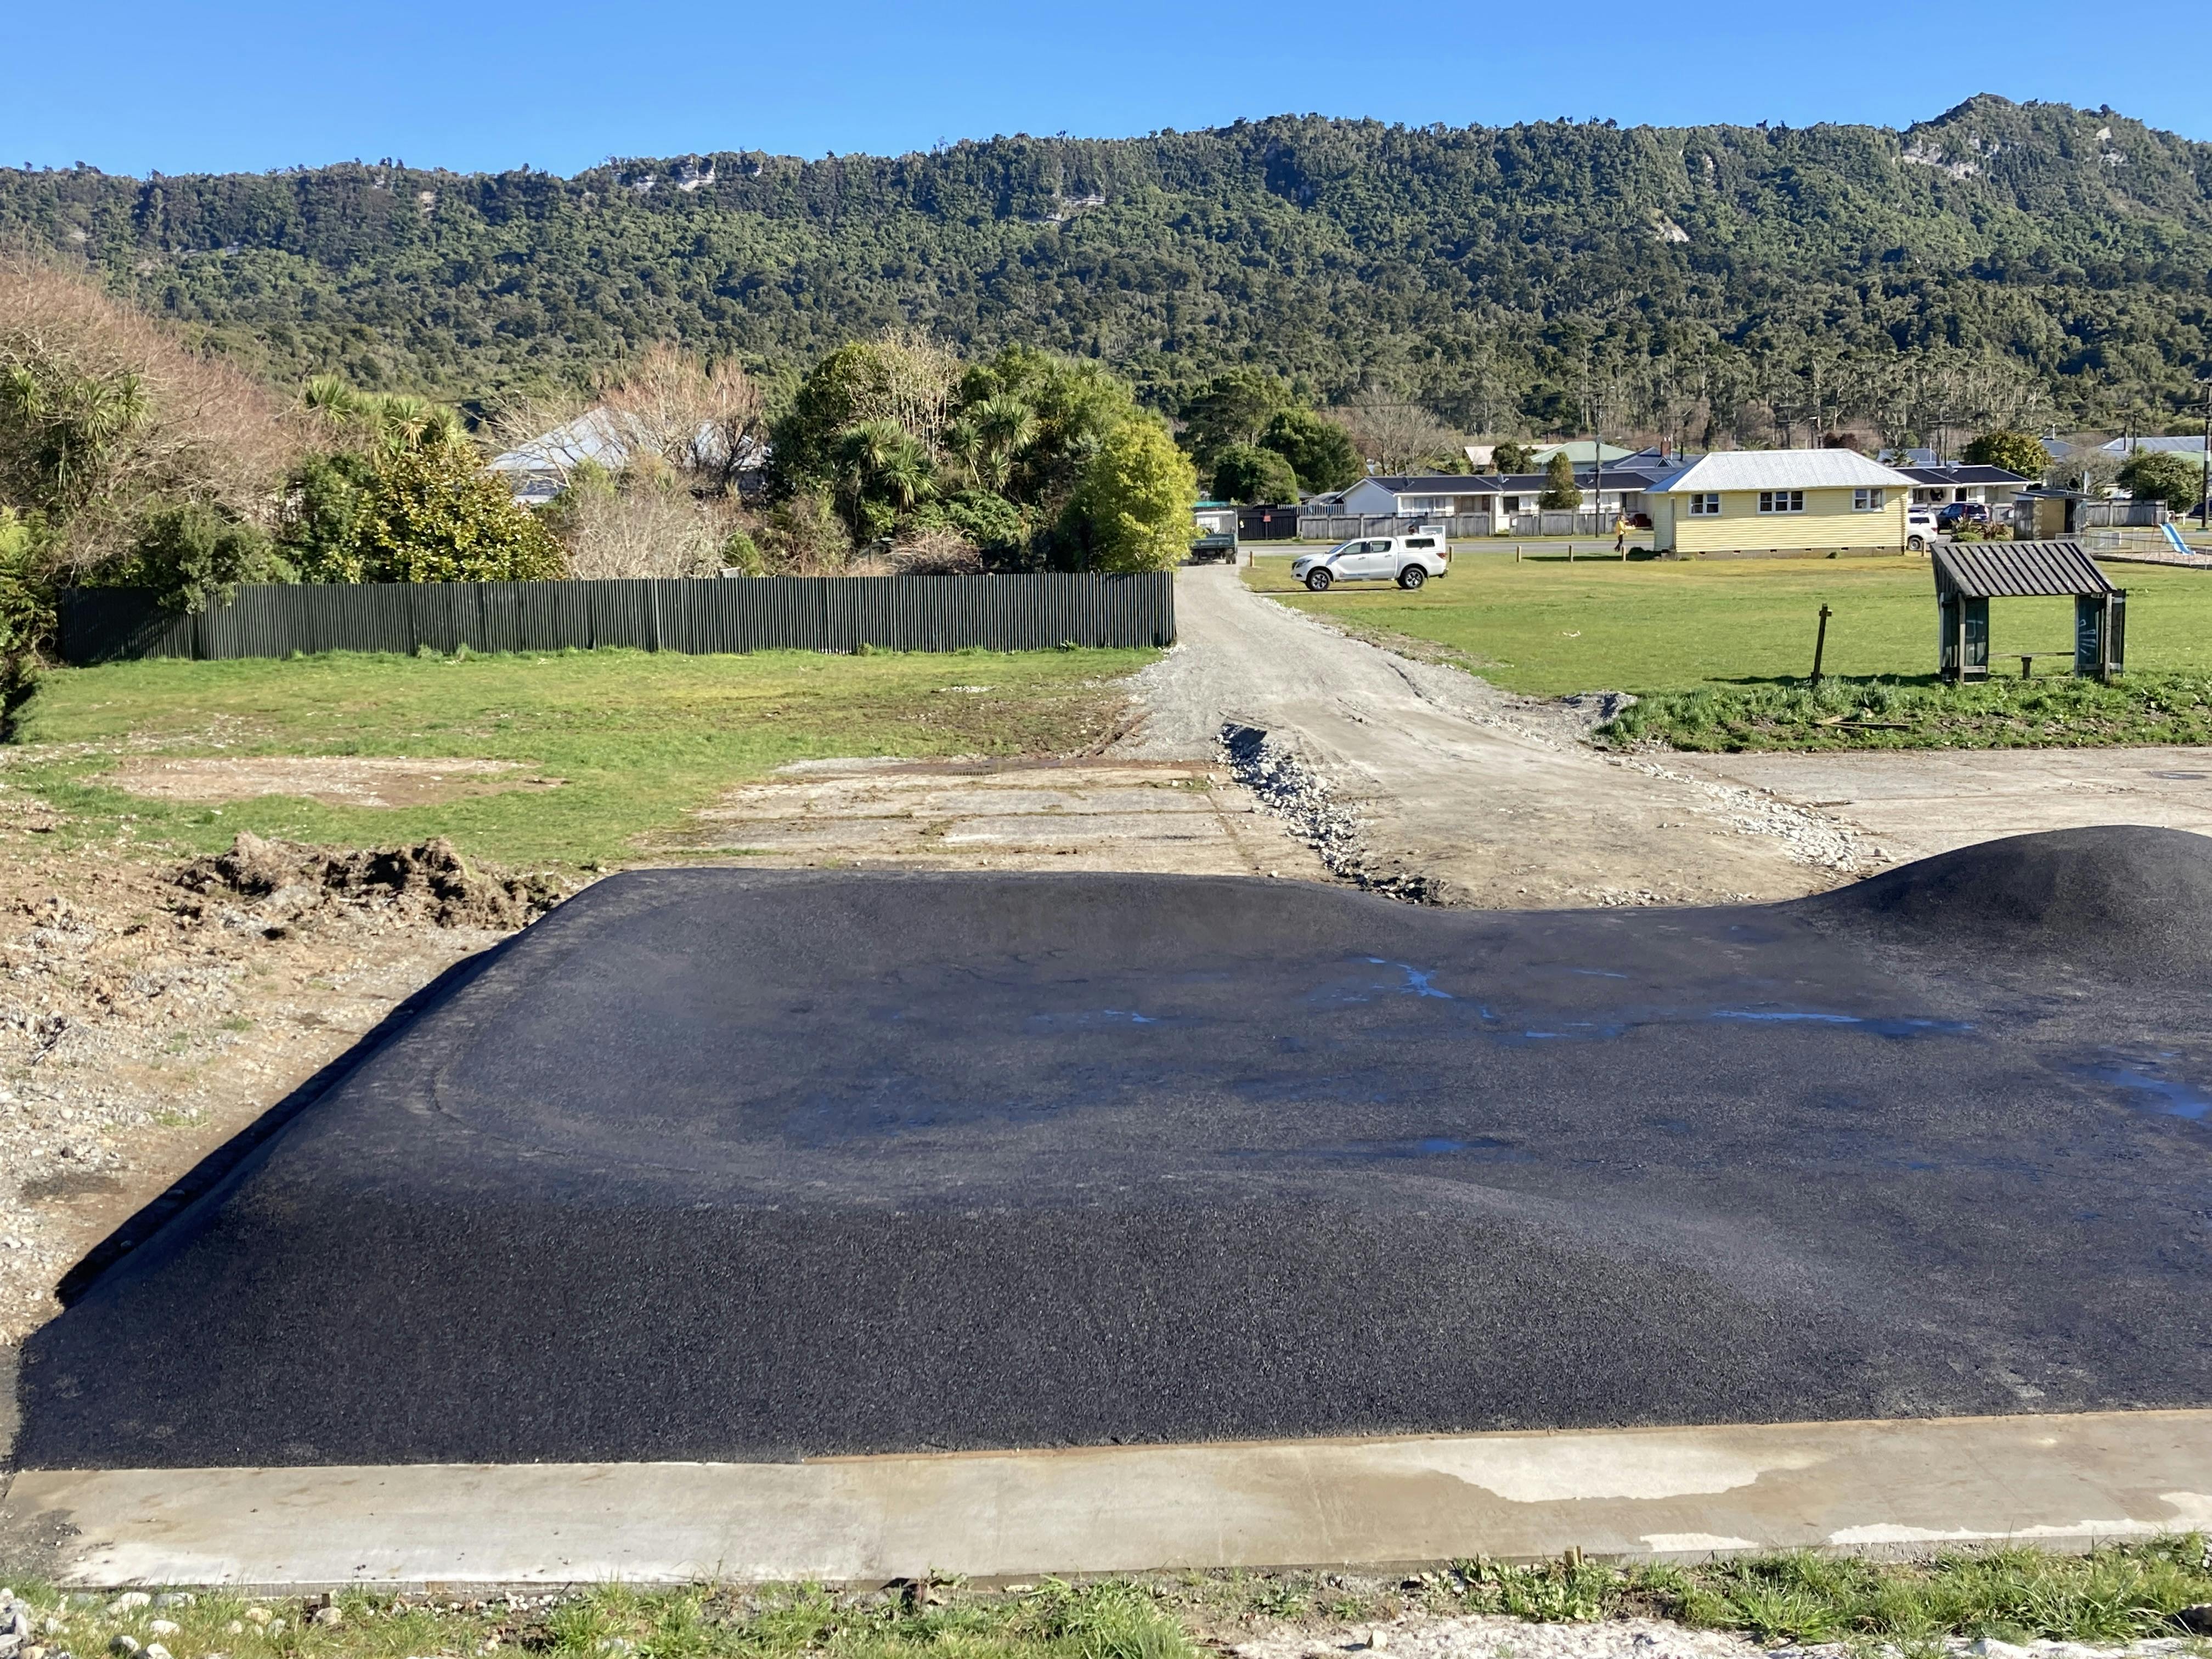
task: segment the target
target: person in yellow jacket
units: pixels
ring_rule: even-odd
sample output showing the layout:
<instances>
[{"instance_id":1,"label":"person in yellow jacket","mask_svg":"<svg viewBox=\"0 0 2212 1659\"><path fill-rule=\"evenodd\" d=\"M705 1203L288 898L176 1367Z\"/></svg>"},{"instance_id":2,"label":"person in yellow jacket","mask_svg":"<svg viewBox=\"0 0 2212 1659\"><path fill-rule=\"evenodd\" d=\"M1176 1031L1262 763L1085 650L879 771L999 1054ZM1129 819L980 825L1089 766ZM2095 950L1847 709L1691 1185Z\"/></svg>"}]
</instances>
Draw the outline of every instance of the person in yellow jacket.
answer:
<instances>
[{"instance_id":1,"label":"person in yellow jacket","mask_svg":"<svg viewBox=\"0 0 2212 1659\"><path fill-rule=\"evenodd\" d=\"M1621 513L1616 517L1616 541L1614 551L1618 555L1625 555L1626 538L1631 526L1626 514Z\"/></svg>"}]
</instances>

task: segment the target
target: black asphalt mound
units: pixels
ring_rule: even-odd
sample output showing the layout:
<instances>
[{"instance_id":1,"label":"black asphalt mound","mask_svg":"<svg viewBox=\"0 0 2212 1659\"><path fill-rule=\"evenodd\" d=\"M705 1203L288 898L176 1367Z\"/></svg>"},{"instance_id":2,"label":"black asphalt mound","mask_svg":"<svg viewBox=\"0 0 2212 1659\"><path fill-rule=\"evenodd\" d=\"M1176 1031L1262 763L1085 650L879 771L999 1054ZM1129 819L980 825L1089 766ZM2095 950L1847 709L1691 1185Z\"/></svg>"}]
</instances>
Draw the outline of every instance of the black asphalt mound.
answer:
<instances>
[{"instance_id":1,"label":"black asphalt mound","mask_svg":"<svg viewBox=\"0 0 2212 1659\"><path fill-rule=\"evenodd\" d=\"M1901 872L1821 906L1522 915L1418 909L1334 889L1216 878L641 872L605 881L514 939L82 1292L25 1352L25 1467L785 1457L894 1449L1646 1423L1851 1418L2212 1403L2212 1352L2202 1322L2212 1180L2212 1036L2201 991L2094 975L2021 942L2068 938L2063 906L1990 948L1916 896L2126 893L2131 859L2154 895L2200 891L2212 842L2037 837Z\"/></svg>"},{"instance_id":2,"label":"black asphalt mound","mask_svg":"<svg viewBox=\"0 0 2212 1659\"><path fill-rule=\"evenodd\" d=\"M2170 829L2115 825L2022 836L1976 845L1903 866L1803 903L1808 913L1866 926L1896 944L1977 956L1996 946L2127 976L2197 980L2212 960L2212 862L2205 837Z\"/></svg>"}]
</instances>

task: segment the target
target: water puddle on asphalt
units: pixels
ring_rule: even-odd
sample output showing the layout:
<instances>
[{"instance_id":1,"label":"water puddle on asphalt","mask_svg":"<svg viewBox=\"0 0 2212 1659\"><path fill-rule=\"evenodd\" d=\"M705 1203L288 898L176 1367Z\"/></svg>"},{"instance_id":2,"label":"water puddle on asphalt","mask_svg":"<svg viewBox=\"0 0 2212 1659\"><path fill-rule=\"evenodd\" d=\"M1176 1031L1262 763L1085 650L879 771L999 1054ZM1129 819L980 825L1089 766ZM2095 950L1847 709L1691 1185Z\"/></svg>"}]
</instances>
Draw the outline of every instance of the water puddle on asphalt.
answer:
<instances>
[{"instance_id":1,"label":"water puddle on asphalt","mask_svg":"<svg viewBox=\"0 0 2212 1659\"><path fill-rule=\"evenodd\" d=\"M2187 1082L2157 1075L2157 1062L2130 1062L2082 1068L2084 1075L2094 1081L2122 1088L2137 1097L2130 1103L2166 1115L2202 1123L2212 1111L2212 1095Z\"/></svg>"}]
</instances>

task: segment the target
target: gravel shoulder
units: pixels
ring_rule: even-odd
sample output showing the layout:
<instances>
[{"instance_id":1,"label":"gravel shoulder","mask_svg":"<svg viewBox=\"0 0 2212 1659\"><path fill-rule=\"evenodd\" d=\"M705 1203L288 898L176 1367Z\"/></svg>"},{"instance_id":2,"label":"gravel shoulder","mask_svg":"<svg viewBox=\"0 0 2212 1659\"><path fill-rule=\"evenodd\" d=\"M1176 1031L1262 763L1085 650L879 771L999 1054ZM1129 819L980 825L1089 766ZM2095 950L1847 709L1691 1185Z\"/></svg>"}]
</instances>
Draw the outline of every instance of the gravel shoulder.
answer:
<instances>
[{"instance_id":1,"label":"gravel shoulder","mask_svg":"<svg viewBox=\"0 0 2212 1659\"><path fill-rule=\"evenodd\" d=\"M1229 749L1240 776L1343 878L1406 897L1474 908L1532 908L1768 901L1800 896L1883 868L1891 860L1878 841L1819 811L1673 765L1671 757L1600 755L1580 740L1588 714L1507 694L1454 667L1414 661L1347 636L1245 589L1233 568L1188 568L1178 575L1178 647L1131 681L1146 717L1115 752L1138 758L1192 758Z\"/></svg>"}]
</instances>

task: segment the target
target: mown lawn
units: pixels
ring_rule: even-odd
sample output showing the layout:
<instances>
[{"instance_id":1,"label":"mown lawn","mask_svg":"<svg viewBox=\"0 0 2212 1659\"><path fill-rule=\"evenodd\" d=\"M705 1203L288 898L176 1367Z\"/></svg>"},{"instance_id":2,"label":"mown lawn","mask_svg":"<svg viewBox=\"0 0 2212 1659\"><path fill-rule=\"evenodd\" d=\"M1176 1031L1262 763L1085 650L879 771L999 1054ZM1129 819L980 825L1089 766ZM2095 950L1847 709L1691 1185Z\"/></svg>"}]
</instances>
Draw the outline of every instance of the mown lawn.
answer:
<instances>
[{"instance_id":1,"label":"mown lawn","mask_svg":"<svg viewBox=\"0 0 2212 1659\"><path fill-rule=\"evenodd\" d=\"M1937 624L1929 562L1921 557L1711 562L1515 560L1507 553L1458 551L1449 575L1414 593L1369 583L1313 596L1290 582L1287 560L1264 556L1244 572L1247 584L1372 638L1396 635L1428 641L1500 686L1540 696L1611 689L1644 694L1717 684L1803 680L1810 672L1820 606L1832 607L1825 672L1842 676L1928 678L1935 669ZM2129 593L2127 662L2133 672L2212 674L2212 572L2113 564L2107 574ZM1992 665L2001 672L2019 667L2004 652L2070 647L2073 614L2069 599L2023 599L1992 602Z\"/></svg>"},{"instance_id":2,"label":"mown lawn","mask_svg":"<svg viewBox=\"0 0 2212 1659\"><path fill-rule=\"evenodd\" d=\"M1027 653L690 656L621 651L441 659L345 653L289 660L151 661L49 672L19 716L15 744L0 752L0 785L46 801L60 814L54 845L94 838L186 852L224 846L237 831L346 845L389 845L447 835L466 853L514 867L582 866L635 859L643 838L682 828L687 814L731 786L792 761L814 757L1049 754L1078 751L1107 732L1123 700L1115 681L1152 659L1151 651L1073 651ZM167 756L368 756L513 761L561 786L392 808L334 806L294 796L264 796L214 805L145 799L102 781L122 757L147 752Z\"/></svg>"}]
</instances>

